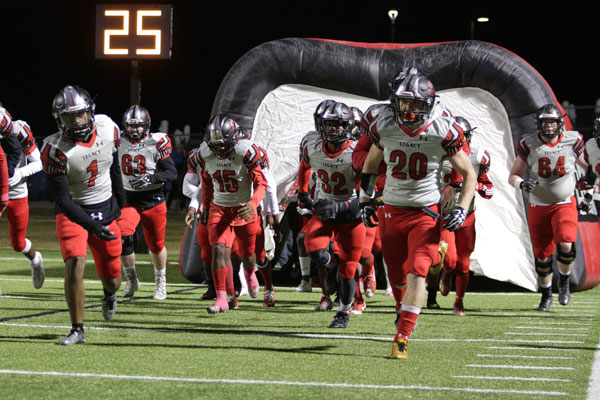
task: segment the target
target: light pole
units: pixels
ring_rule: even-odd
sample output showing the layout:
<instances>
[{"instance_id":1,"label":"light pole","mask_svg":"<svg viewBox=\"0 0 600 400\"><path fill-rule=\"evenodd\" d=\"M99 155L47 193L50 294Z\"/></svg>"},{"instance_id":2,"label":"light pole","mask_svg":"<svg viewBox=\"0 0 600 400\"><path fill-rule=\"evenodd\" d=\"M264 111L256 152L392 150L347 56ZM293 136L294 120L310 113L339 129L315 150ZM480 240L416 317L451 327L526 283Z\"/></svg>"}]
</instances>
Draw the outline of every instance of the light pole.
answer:
<instances>
[{"instance_id":1,"label":"light pole","mask_svg":"<svg viewBox=\"0 0 600 400\"><path fill-rule=\"evenodd\" d=\"M479 17L475 19L472 19L470 22L470 39L473 40L475 36L475 23L477 22L482 23L489 22L490 19L487 17Z\"/></svg>"},{"instance_id":2,"label":"light pole","mask_svg":"<svg viewBox=\"0 0 600 400\"><path fill-rule=\"evenodd\" d=\"M391 23L391 41L393 44L396 40L395 37L395 21L398 15L398 11L394 9L392 9L388 11L388 15L390 19Z\"/></svg>"}]
</instances>

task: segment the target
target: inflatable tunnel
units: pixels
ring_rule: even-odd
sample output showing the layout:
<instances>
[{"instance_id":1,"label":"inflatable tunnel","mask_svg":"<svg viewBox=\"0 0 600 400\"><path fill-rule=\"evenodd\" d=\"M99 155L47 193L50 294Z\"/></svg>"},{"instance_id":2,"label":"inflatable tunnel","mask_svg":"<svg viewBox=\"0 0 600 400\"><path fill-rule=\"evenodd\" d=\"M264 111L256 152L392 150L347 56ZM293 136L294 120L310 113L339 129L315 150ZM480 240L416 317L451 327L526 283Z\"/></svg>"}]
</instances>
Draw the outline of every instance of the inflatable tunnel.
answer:
<instances>
[{"instance_id":1,"label":"inflatable tunnel","mask_svg":"<svg viewBox=\"0 0 600 400\"><path fill-rule=\"evenodd\" d=\"M278 183L278 197L282 199L295 180L298 164L298 145L305 133L314 129L312 115L317 104L324 99L331 98L364 110L373 103L387 101L390 81L405 66L414 66L427 75L434 85L442 103L456 115L465 116L476 129L472 141L491 153L490 177L496 188L494 197L487 201L476 196L477 218L477 242L470 267L474 272L499 281L509 282L530 290L537 290L537 283L527 223L526 200L521 192L508 184L508 174L515 158L515 144L520 135L535 132L534 115L538 108L551 102L562 109L548 84L539 73L520 57L496 45L477 41L417 44L373 44L316 39L288 38L264 43L250 50L238 60L223 79L213 104L212 113L227 113L252 133L252 139L267 149L272 171ZM580 222L580 232L577 244L577 258L571 279L574 289L588 289L600 282L600 259L596 257L592 239L600 233L599 224L596 220ZM571 122L565 117L566 128L571 128Z\"/></svg>"}]
</instances>

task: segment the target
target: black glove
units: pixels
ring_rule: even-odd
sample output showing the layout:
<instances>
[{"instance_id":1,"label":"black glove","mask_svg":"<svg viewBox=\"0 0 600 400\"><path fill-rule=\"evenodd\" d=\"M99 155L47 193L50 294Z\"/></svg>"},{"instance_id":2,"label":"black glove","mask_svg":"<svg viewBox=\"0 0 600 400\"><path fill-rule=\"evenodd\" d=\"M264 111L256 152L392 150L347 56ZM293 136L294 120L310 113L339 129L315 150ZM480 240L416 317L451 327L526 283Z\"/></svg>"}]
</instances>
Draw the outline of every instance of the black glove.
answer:
<instances>
[{"instance_id":1,"label":"black glove","mask_svg":"<svg viewBox=\"0 0 600 400\"><path fill-rule=\"evenodd\" d=\"M578 209L585 212L589 212L592 207L592 202L593 196L589 193L585 193L584 198L578 205Z\"/></svg>"},{"instance_id":2,"label":"black glove","mask_svg":"<svg viewBox=\"0 0 600 400\"><path fill-rule=\"evenodd\" d=\"M529 179L522 181L519 186L520 186L521 189L529 193L531 193L534 189L539 183L538 181L530 178Z\"/></svg>"},{"instance_id":3,"label":"black glove","mask_svg":"<svg viewBox=\"0 0 600 400\"><path fill-rule=\"evenodd\" d=\"M89 232L96 236L100 239L106 241L110 241L116 239L113 232L109 230L106 226L102 225L97 225Z\"/></svg>"},{"instance_id":4,"label":"black glove","mask_svg":"<svg viewBox=\"0 0 600 400\"><path fill-rule=\"evenodd\" d=\"M465 221L467 216L467 211L461 207L458 206L445 216L444 218L446 222L443 227L450 231L455 231L460 228Z\"/></svg>"},{"instance_id":5,"label":"black glove","mask_svg":"<svg viewBox=\"0 0 600 400\"><path fill-rule=\"evenodd\" d=\"M152 179L150 174L142 174L129 181L129 183L133 188L137 190L145 188L150 185L152 184Z\"/></svg>"},{"instance_id":6,"label":"black glove","mask_svg":"<svg viewBox=\"0 0 600 400\"><path fill-rule=\"evenodd\" d=\"M314 203L307 192L299 192L298 195L298 199L301 204L300 203L301 208L305 208L311 210L313 209Z\"/></svg>"},{"instance_id":7,"label":"black glove","mask_svg":"<svg viewBox=\"0 0 600 400\"><path fill-rule=\"evenodd\" d=\"M361 211L361 217L364 224L368 227L374 227L378 226L378 218L376 214L376 207L371 204L371 202L363 202L359 204Z\"/></svg>"},{"instance_id":8,"label":"black glove","mask_svg":"<svg viewBox=\"0 0 600 400\"><path fill-rule=\"evenodd\" d=\"M323 221L327 221L335 219L335 218L339 211L340 207L339 202L327 199L319 199L314 205L314 211L317 216Z\"/></svg>"}]
</instances>

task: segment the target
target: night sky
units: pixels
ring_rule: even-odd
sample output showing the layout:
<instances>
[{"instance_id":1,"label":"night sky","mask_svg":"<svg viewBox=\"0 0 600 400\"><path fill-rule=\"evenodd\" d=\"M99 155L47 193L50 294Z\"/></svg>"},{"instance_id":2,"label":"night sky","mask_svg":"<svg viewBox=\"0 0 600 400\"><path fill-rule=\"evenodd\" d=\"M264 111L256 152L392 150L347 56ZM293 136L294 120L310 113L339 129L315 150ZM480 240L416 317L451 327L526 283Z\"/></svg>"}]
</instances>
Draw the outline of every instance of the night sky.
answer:
<instances>
[{"instance_id":1,"label":"night sky","mask_svg":"<svg viewBox=\"0 0 600 400\"><path fill-rule=\"evenodd\" d=\"M401 13L396 22L396 42L403 43L441 42L470 39L470 19L485 13L492 21L476 25L475 39L497 44L525 59L546 79L560 101L567 100L577 105L593 105L600 96L600 82L597 57L597 42L600 37L592 4L571 10L545 5L543 11L518 12L518 8L507 5L476 9L458 6L448 9L421 2L413 8L401 8L408 2L380 1L365 2L361 7L350 1L285 1L269 7L267 2L193 1L146 1L137 3L165 3L174 5L172 58L168 60L144 60L140 66L142 105L150 109L155 130L160 119L171 121L171 131L189 124L194 132L199 131L209 118L214 97L221 81L231 66L247 51L264 42L289 37L306 37L368 42L389 42L391 37L390 21L386 11L392 6ZM51 115L51 105L54 95L67 84L81 85L96 97L97 113L106 113L118 123L129 102L131 60L95 60L95 1L51 1L46 3L6 0L0 6L2 49L3 58L0 100L15 118L28 121L36 137L43 137L56 131L56 125ZM592 120L582 111L577 126L584 132ZM132 4L132 1L99 1L98 4Z\"/></svg>"}]
</instances>

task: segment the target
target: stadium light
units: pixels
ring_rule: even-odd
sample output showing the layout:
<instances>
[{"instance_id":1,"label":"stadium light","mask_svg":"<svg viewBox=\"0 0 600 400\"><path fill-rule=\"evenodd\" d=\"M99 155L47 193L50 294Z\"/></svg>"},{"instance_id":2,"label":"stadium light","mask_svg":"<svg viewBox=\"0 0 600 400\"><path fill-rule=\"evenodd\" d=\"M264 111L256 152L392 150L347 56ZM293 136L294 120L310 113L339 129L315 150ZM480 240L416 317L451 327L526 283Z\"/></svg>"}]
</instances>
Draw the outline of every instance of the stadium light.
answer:
<instances>
[{"instance_id":1,"label":"stadium light","mask_svg":"<svg viewBox=\"0 0 600 400\"><path fill-rule=\"evenodd\" d=\"M395 41L395 21L398 15L398 10L392 9L391 8L388 12L388 15L390 19L391 23L391 42L394 43Z\"/></svg>"},{"instance_id":2,"label":"stadium light","mask_svg":"<svg viewBox=\"0 0 600 400\"><path fill-rule=\"evenodd\" d=\"M470 22L470 39L473 40L475 36L475 24L476 22L483 23L489 22L491 20L487 17L482 17L484 16L473 19Z\"/></svg>"}]
</instances>

